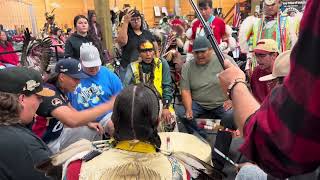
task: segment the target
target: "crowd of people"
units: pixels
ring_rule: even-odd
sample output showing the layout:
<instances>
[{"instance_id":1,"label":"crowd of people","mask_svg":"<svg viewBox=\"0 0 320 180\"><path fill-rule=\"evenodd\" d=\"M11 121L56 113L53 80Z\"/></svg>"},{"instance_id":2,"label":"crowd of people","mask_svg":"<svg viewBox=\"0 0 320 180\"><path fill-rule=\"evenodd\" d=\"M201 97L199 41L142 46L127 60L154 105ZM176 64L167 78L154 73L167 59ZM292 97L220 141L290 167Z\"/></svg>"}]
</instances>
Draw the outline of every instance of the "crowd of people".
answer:
<instances>
[{"instance_id":1,"label":"crowd of people","mask_svg":"<svg viewBox=\"0 0 320 180\"><path fill-rule=\"evenodd\" d=\"M94 12L89 12L88 17L79 14L73 19L74 30L64 30L56 26L54 12L47 13L41 41L27 39L29 33L25 33L24 47L20 60L4 30L0 32L0 179L124 179L224 179L224 164L229 161L230 144L235 137L241 137L244 141L238 151L247 158L247 163L235 165L238 172L236 179L284 179L313 172L315 179L320 177L319 171L320 161L319 155L320 143L316 132L320 125L319 118L318 85L320 28L320 4L315 0L308 0L303 15L282 14L280 10L281 0L263 0L263 11L261 15L248 16L240 26L238 37L234 37L232 28L220 17L213 15L213 0L198 0L197 7L208 27L212 29L217 44L213 44L207 39L208 35L199 17L190 22L178 16L164 17L157 28L149 28L142 13L135 9L127 7L120 11L112 10L114 50L120 53L111 59L102 47L103 32ZM52 56L44 56L45 52L55 52L58 60L52 63ZM224 64L219 62L217 48L223 54ZM214 143L209 137L212 130L217 131ZM239 68L239 60L247 63L245 68ZM199 123L199 119L205 119L205 125ZM37 68L34 68L34 59L37 59ZM183 140L172 140L178 136ZM181 133L192 134L187 137Z\"/></svg>"}]
</instances>

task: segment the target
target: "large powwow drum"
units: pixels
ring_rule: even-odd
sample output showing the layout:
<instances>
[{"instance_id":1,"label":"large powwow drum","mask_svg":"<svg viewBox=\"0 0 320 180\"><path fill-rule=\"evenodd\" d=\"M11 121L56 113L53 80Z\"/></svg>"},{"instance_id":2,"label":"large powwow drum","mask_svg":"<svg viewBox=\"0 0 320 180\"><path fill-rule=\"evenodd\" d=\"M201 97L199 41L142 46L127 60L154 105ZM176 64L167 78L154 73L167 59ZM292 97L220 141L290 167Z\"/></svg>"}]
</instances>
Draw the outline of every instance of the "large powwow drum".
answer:
<instances>
[{"instance_id":1,"label":"large powwow drum","mask_svg":"<svg viewBox=\"0 0 320 180\"><path fill-rule=\"evenodd\" d=\"M209 164L213 164L211 162L211 149L210 145L206 142L193 135L185 133L175 132L162 132L158 133L161 139L161 150L166 151L179 152L183 152L188 153L194 156Z\"/></svg>"}]
</instances>

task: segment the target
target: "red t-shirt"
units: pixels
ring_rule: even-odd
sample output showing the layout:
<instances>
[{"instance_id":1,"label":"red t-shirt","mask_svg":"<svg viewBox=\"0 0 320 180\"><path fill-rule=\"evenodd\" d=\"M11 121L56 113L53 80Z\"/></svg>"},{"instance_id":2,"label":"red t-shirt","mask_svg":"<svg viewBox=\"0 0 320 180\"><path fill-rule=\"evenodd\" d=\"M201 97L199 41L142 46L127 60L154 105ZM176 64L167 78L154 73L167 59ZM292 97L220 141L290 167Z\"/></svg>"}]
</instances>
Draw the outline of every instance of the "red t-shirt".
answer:
<instances>
[{"instance_id":1,"label":"red t-shirt","mask_svg":"<svg viewBox=\"0 0 320 180\"><path fill-rule=\"evenodd\" d=\"M4 54L0 55L0 62L2 63L6 63L11 64L16 66L19 62L19 59L16 53L11 53L9 54ZM9 52L14 51L13 45L9 42L7 42L6 48L4 45L0 45L0 52Z\"/></svg>"},{"instance_id":2,"label":"red t-shirt","mask_svg":"<svg viewBox=\"0 0 320 180\"><path fill-rule=\"evenodd\" d=\"M271 73L267 71L262 69L258 66L254 69L254 70L252 74L250 85L251 85L252 93L253 95L259 103L262 103L266 96L270 93L272 89L276 86L277 82L276 80L264 81L259 81L259 78L269 74Z\"/></svg>"},{"instance_id":3,"label":"red t-shirt","mask_svg":"<svg viewBox=\"0 0 320 180\"><path fill-rule=\"evenodd\" d=\"M218 44L220 44L222 41L222 39L226 32L225 23L222 19L218 17L214 17L213 21L210 24L210 28L212 29L214 36L216 39ZM192 28L192 34L191 39L194 40L199 32L203 31L203 27L200 21L201 20L198 20L194 22ZM190 52L192 52L192 45L190 42L189 51Z\"/></svg>"}]
</instances>

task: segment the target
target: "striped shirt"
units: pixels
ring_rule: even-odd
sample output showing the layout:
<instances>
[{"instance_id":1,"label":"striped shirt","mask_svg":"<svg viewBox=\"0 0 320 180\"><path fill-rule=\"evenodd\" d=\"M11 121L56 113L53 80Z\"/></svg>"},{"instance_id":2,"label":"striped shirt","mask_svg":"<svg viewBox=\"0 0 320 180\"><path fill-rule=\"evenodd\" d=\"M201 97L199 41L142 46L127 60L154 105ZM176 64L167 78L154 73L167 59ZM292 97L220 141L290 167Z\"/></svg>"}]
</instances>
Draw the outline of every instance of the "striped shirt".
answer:
<instances>
[{"instance_id":1,"label":"striped shirt","mask_svg":"<svg viewBox=\"0 0 320 180\"><path fill-rule=\"evenodd\" d=\"M244 133L245 141L240 150L244 155L255 162L266 172L276 177L283 178L312 171L320 166L320 50L320 4L318 0L308 0L300 27L300 33L298 42L293 49L291 56L291 69L290 73L284 82L283 86L276 87L263 103L258 111L249 117L244 127Z\"/></svg>"}]
</instances>

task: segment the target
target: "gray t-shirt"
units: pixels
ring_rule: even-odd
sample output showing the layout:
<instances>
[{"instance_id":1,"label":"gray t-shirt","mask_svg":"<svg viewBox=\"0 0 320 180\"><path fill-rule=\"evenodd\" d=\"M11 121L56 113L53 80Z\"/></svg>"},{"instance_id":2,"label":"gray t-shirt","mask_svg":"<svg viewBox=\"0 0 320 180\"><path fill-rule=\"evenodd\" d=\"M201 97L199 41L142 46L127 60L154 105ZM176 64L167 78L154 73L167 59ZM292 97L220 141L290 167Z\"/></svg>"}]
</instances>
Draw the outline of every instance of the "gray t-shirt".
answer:
<instances>
[{"instance_id":1,"label":"gray t-shirt","mask_svg":"<svg viewBox=\"0 0 320 180\"><path fill-rule=\"evenodd\" d=\"M220 84L217 74L223 70L218 60L217 56L213 53L211 61L205 65L197 65L195 59L193 59L187 63L185 63L182 69L182 78L180 84L181 90L190 90L191 92L192 100L196 102L205 108L210 110L218 107L222 105L227 99L222 90ZM233 64L237 64L232 60L230 60ZM231 57L227 58L231 59Z\"/></svg>"}]
</instances>

